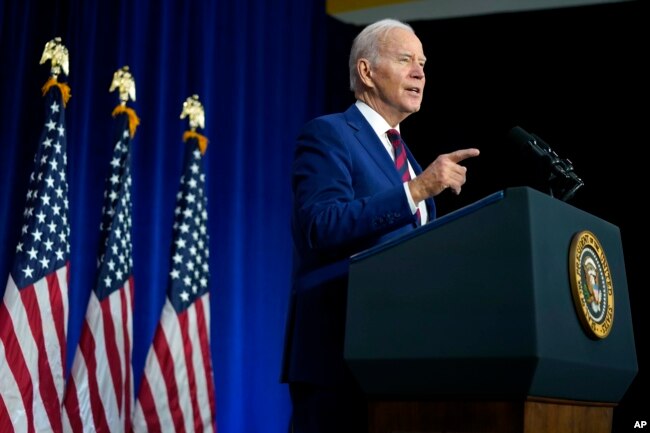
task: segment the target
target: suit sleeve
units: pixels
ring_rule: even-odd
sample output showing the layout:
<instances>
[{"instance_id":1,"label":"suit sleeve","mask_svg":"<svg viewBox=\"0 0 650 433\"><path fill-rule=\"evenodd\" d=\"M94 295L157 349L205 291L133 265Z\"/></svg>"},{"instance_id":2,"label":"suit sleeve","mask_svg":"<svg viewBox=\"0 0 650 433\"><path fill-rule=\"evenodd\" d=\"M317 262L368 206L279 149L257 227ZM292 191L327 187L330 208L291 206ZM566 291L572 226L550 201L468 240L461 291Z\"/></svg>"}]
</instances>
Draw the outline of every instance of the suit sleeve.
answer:
<instances>
[{"instance_id":1,"label":"suit sleeve","mask_svg":"<svg viewBox=\"0 0 650 433\"><path fill-rule=\"evenodd\" d=\"M298 224L302 239L310 249L344 249L369 246L377 242L383 235L412 223L414 219L402 184L393 184L376 173L377 167L360 157L359 149L350 146L359 146L353 134L335 126L332 122L316 119L306 125L298 139L293 170L293 184L295 217L294 224ZM384 179L382 183L371 179Z\"/></svg>"}]
</instances>

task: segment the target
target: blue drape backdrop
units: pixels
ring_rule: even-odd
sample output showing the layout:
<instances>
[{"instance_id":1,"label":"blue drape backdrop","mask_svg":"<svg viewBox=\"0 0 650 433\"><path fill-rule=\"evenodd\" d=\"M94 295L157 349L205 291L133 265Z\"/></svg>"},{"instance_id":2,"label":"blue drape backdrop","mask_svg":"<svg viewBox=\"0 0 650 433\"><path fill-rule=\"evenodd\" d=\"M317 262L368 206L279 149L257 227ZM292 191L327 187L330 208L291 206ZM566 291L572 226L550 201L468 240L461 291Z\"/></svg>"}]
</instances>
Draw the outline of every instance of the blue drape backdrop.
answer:
<instances>
[{"instance_id":1,"label":"blue drape backdrop","mask_svg":"<svg viewBox=\"0 0 650 433\"><path fill-rule=\"evenodd\" d=\"M3 101L0 120L0 294L3 293L21 222L28 178L44 114L40 89L49 75L49 66L38 64L45 42L59 35L70 52L70 73L66 80L73 92L67 111L71 238L70 317L68 331L68 369L74 355L88 298L94 282L103 189L112 150L113 122L111 112L118 102L117 94L108 92L114 71L127 64L136 79L137 101L130 104L142 119L133 143L133 231L135 287L133 367L137 390L144 362L164 301L168 272L175 196L179 182L183 150L182 135L189 125L179 118L184 100L196 92L205 106L206 126L201 132L209 138L205 167L207 184L211 261L212 348L216 387L218 428L222 432L287 432L290 410L287 388L279 383L282 342L291 271L290 210L290 165L295 137L301 124L322 110L323 91L313 83L322 83L322 31L325 21L324 2L295 0L180 1L54 1L12 0L0 3L0 50L7 57L0 72Z\"/></svg>"}]
</instances>

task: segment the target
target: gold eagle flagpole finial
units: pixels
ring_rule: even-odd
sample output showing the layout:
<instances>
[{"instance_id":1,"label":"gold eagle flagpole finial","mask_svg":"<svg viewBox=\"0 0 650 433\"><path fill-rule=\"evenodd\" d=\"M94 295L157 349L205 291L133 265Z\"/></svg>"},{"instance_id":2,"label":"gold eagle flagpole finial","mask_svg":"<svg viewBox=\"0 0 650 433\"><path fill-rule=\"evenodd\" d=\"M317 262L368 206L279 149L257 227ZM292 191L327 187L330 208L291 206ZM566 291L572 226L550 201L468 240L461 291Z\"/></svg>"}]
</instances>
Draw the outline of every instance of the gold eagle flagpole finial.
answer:
<instances>
[{"instance_id":1,"label":"gold eagle flagpole finial","mask_svg":"<svg viewBox=\"0 0 650 433\"><path fill-rule=\"evenodd\" d=\"M199 148L203 155L207 147L207 138L204 136L196 132L196 127L205 128L205 118L204 109L197 94L195 94L187 98L183 104L183 109L179 119L183 119L189 116L189 121L190 131L186 131L182 139L186 141L190 138L195 138L198 140Z\"/></svg>"},{"instance_id":2,"label":"gold eagle flagpole finial","mask_svg":"<svg viewBox=\"0 0 650 433\"><path fill-rule=\"evenodd\" d=\"M70 88L67 84L58 82L58 76L63 72L67 77L69 74L69 56L67 48L62 44L60 36L55 38L46 43L39 64L44 64L47 60L51 60L50 77L42 87L42 93L44 97L52 87L57 87L60 91L63 104L65 108L70 98L71 94Z\"/></svg>"},{"instance_id":3,"label":"gold eagle flagpole finial","mask_svg":"<svg viewBox=\"0 0 650 433\"><path fill-rule=\"evenodd\" d=\"M58 76L62 71L65 75L69 75L69 56L67 48L63 45L60 37L56 37L45 44L45 47L40 60L39 64L42 64L49 60L51 61L51 76L56 80Z\"/></svg>"},{"instance_id":4,"label":"gold eagle flagpole finial","mask_svg":"<svg viewBox=\"0 0 650 433\"><path fill-rule=\"evenodd\" d=\"M191 131L195 131L197 127L205 128L205 124L204 109L201 103L197 94L195 94L190 97L189 96L183 104L183 109L180 118L183 119L189 116L189 123Z\"/></svg>"},{"instance_id":5,"label":"gold eagle flagpole finial","mask_svg":"<svg viewBox=\"0 0 650 433\"><path fill-rule=\"evenodd\" d=\"M114 117L122 113L126 113L129 120L129 129L130 135L133 139L137 126L139 125L140 121L137 115L133 109L125 106L129 99L136 101L136 91L135 80L127 65L126 65L114 72L112 81L109 89L109 93L118 90L120 103L118 105L113 111L112 115Z\"/></svg>"},{"instance_id":6,"label":"gold eagle flagpole finial","mask_svg":"<svg viewBox=\"0 0 650 433\"><path fill-rule=\"evenodd\" d=\"M112 81L108 92L112 92L119 88L119 97L121 105L126 105L126 102L130 99L134 101L136 100L136 89L134 77L129 70L129 67L125 65L114 73Z\"/></svg>"}]
</instances>

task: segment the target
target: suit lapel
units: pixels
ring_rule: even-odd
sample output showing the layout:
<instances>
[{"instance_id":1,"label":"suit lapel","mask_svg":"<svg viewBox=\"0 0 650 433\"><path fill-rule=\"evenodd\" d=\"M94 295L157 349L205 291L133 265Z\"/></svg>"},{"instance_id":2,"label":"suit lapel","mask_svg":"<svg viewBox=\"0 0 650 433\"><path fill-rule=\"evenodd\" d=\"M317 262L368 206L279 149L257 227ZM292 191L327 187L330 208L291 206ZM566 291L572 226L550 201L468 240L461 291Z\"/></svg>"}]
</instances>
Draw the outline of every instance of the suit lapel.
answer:
<instances>
[{"instance_id":1,"label":"suit lapel","mask_svg":"<svg viewBox=\"0 0 650 433\"><path fill-rule=\"evenodd\" d=\"M400 184L401 180L393 162L391 158L386 151L383 145L368 122L363 116L356 106L352 105L344 114L348 124L355 132L355 136L359 142L372 158L380 169L388 178L393 184Z\"/></svg>"},{"instance_id":2,"label":"suit lapel","mask_svg":"<svg viewBox=\"0 0 650 433\"><path fill-rule=\"evenodd\" d=\"M354 133L361 146L363 146L381 170L393 184L397 185L403 183L395 167L395 163L386 151L383 145L372 128L354 104L344 113L348 125L355 131ZM422 169L415 159L405 144L408 160L417 176L421 173ZM436 215L436 209L434 199L429 197L426 201L430 221L434 219Z\"/></svg>"}]
</instances>

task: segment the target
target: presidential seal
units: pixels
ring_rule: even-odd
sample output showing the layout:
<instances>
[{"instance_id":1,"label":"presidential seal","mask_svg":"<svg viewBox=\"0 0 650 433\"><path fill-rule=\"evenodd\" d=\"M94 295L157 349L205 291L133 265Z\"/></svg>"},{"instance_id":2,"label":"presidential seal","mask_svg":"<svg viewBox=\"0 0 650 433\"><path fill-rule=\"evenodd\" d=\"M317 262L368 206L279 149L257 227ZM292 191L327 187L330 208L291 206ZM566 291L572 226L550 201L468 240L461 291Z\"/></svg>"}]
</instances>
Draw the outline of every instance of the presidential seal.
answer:
<instances>
[{"instance_id":1,"label":"presidential seal","mask_svg":"<svg viewBox=\"0 0 650 433\"><path fill-rule=\"evenodd\" d=\"M582 231L574 236L571 244L569 262L572 294L578 317L586 332L591 338L604 339L610 333L614 317L614 303L613 288L610 270L604 251L597 237L591 231Z\"/></svg>"}]
</instances>

